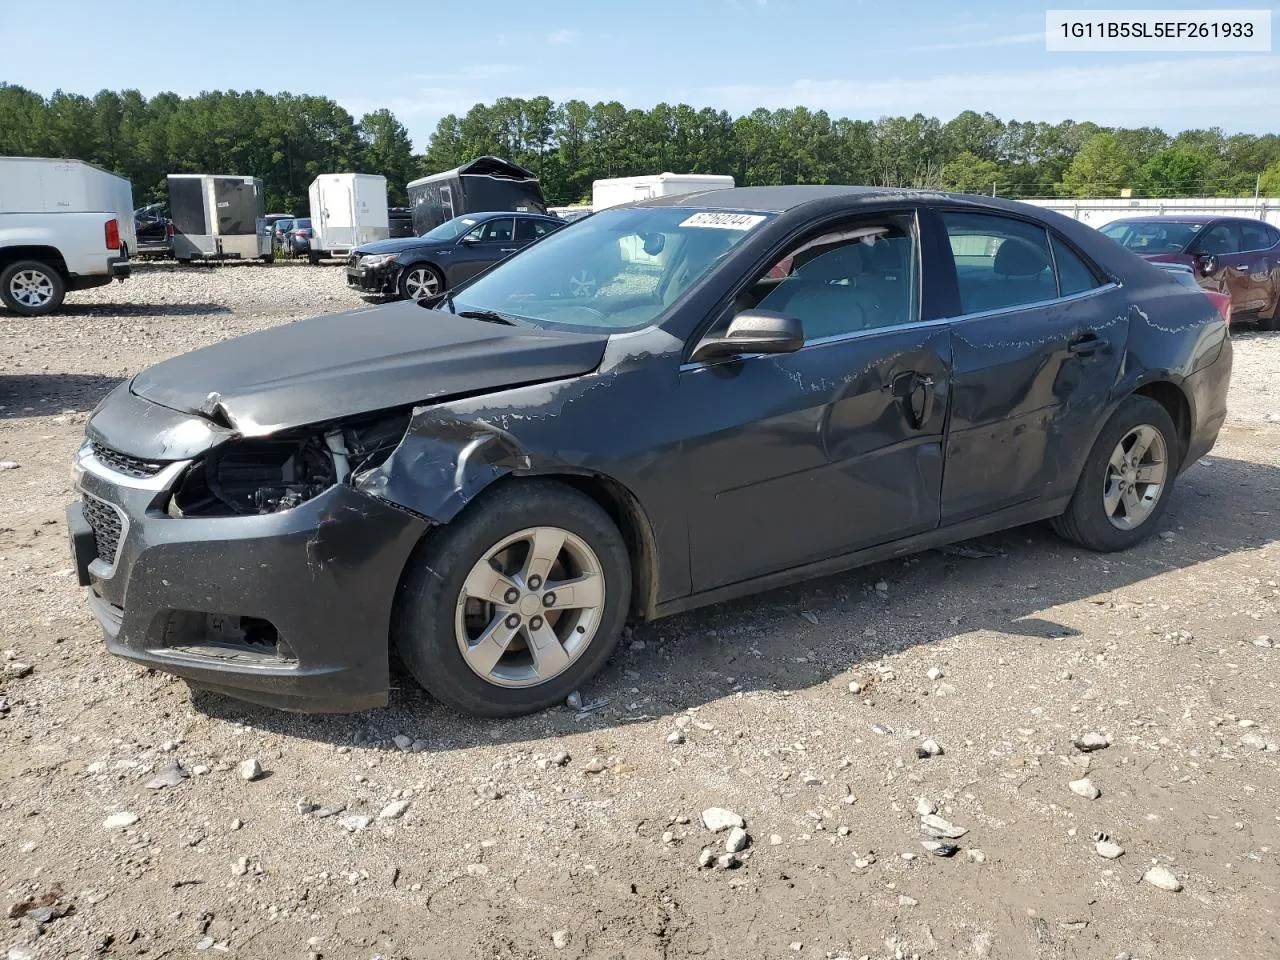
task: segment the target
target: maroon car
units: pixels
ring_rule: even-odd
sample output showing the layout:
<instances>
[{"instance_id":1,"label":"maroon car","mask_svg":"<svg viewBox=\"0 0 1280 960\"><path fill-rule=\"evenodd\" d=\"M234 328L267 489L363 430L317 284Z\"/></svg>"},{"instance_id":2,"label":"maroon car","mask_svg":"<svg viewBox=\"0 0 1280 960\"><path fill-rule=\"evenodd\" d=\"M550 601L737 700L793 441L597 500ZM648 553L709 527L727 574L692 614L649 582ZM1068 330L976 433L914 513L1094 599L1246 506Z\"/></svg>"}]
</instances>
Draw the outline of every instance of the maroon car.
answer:
<instances>
[{"instance_id":1,"label":"maroon car","mask_svg":"<svg viewBox=\"0 0 1280 960\"><path fill-rule=\"evenodd\" d=\"M1140 218L1117 220L1101 228L1101 232L1126 248L1152 261L1184 264L1192 269L1199 284L1207 290L1228 294L1232 301L1232 321L1255 321L1264 331L1280 328L1280 229L1255 219L1205 216Z\"/></svg>"}]
</instances>

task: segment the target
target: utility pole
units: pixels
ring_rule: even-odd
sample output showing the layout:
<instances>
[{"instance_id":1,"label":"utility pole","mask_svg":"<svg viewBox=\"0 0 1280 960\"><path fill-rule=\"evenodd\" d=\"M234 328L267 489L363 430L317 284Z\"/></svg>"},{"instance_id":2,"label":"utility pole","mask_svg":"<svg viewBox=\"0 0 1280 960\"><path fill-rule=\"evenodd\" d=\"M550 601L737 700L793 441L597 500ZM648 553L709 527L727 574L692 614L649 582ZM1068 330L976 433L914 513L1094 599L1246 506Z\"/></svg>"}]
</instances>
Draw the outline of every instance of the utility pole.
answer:
<instances>
[{"instance_id":1,"label":"utility pole","mask_svg":"<svg viewBox=\"0 0 1280 960\"><path fill-rule=\"evenodd\" d=\"M996 190L997 184L993 181L991 195L994 198L996 195Z\"/></svg>"}]
</instances>

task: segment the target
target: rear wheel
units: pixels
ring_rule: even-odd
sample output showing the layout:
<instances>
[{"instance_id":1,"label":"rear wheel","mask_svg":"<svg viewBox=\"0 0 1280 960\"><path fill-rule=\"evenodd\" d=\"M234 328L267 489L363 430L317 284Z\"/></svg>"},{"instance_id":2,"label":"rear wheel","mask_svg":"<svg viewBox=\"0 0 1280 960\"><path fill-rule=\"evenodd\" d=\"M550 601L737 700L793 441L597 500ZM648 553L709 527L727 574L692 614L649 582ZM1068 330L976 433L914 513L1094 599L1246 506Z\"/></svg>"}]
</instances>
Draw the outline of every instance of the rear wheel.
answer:
<instances>
[{"instance_id":1,"label":"rear wheel","mask_svg":"<svg viewBox=\"0 0 1280 960\"><path fill-rule=\"evenodd\" d=\"M0 300L9 310L22 315L34 316L50 313L61 305L65 297L66 285L61 273L56 269L43 262L31 260L23 260L12 263L0 271Z\"/></svg>"},{"instance_id":2,"label":"rear wheel","mask_svg":"<svg viewBox=\"0 0 1280 960\"><path fill-rule=\"evenodd\" d=\"M600 506L582 493L550 480L511 481L473 506L458 519L427 536L411 559L397 596L393 638L402 659L418 681L438 699L466 712L493 717L521 715L559 702L600 669L616 647L629 608L631 577L629 556L618 529Z\"/></svg>"},{"instance_id":3,"label":"rear wheel","mask_svg":"<svg viewBox=\"0 0 1280 960\"><path fill-rule=\"evenodd\" d=\"M1125 549L1150 535L1166 509L1178 466L1178 442L1176 429L1167 411L1156 400L1134 395L1123 402L1101 432L1087 460L1067 510L1052 522L1056 531L1065 538L1100 552Z\"/></svg>"},{"instance_id":4,"label":"rear wheel","mask_svg":"<svg viewBox=\"0 0 1280 960\"><path fill-rule=\"evenodd\" d=\"M444 279L438 270L428 264L415 264L407 267L402 271L398 284L400 295L407 299L422 300L435 296L444 291Z\"/></svg>"}]
</instances>

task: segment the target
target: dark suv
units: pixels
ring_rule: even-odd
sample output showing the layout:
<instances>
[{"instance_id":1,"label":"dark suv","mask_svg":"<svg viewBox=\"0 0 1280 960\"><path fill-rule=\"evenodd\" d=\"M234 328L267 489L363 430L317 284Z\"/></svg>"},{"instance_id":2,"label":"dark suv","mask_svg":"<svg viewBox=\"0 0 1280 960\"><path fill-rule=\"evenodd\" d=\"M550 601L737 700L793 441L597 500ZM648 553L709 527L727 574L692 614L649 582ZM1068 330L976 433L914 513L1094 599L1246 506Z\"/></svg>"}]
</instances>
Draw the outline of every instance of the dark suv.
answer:
<instances>
[{"instance_id":1,"label":"dark suv","mask_svg":"<svg viewBox=\"0 0 1280 960\"><path fill-rule=\"evenodd\" d=\"M1256 321L1263 330L1273 330L1280 326L1280 229L1259 220L1203 216L1141 218L1117 220L1101 228L1101 232L1126 248L1154 262L1181 263L1192 269L1199 284L1207 290L1230 295L1233 321Z\"/></svg>"}]
</instances>

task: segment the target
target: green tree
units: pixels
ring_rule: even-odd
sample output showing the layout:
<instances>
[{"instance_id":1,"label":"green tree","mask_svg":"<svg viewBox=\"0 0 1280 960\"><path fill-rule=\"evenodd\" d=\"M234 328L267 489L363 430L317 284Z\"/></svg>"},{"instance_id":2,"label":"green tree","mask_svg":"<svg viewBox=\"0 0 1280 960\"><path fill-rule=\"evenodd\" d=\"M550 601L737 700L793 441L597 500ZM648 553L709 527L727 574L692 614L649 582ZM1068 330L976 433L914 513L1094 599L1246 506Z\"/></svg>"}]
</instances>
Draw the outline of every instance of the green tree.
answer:
<instances>
[{"instance_id":1,"label":"green tree","mask_svg":"<svg viewBox=\"0 0 1280 960\"><path fill-rule=\"evenodd\" d=\"M391 205L402 205L407 203L406 184L417 175L411 140L406 129L396 118L390 110L383 108L364 115L359 121L358 132L363 147L361 163L362 171L380 174L387 178L388 200Z\"/></svg>"},{"instance_id":2,"label":"green tree","mask_svg":"<svg viewBox=\"0 0 1280 960\"><path fill-rule=\"evenodd\" d=\"M969 152L965 152L945 164L942 168L940 177L942 186L951 191L973 194L987 194L992 192L1002 178L1002 171L1000 165L994 161L983 158Z\"/></svg>"},{"instance_id":3,"label":"green tree","mask_svg":"<svg viewBox=\"0 0 1280 960\"><path fill-rule=\"evenodd\" d=\"M1133 159L1121 148L1114 134L1104 132L1095 134L1081 146L1063 176L1059 189L1066 195L1080 197L1097 196L1116 196L1121 189L1130 185L1134 169Z\"/></svg>"},{"instance_id":4,"label":"green tree","mask_svg":"<svg viewBox=\"0 0 1280 960\"><path fill-rule=\"evenodd\" d=\"M1136 173L1136 181L1143 195L1153 197L1187 196L1202 191L1207 162L1204 157L1184 147L1168 147L1153 155Z\"/></svg>"},{"instance_id":5,"label":"green tree","mask_svg":"<svg viewBox=\"0 0 1280 960\"><path fill-rule=\"evenodd\" d=\"M1261 175L1258 185L1261 195L1269 197L1280 197L1280 161L1277 161L1267 168Z\"/></svg>"}]
</instances>

